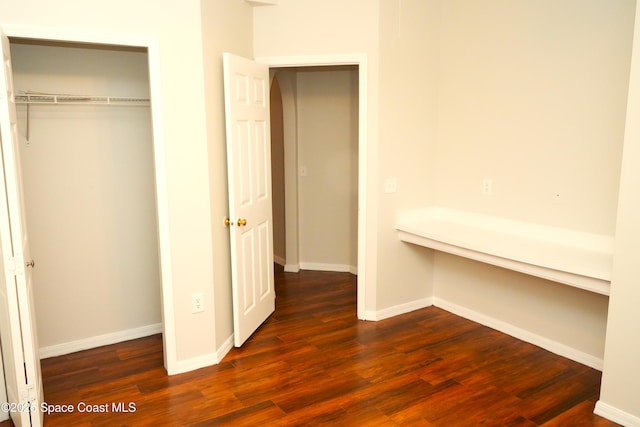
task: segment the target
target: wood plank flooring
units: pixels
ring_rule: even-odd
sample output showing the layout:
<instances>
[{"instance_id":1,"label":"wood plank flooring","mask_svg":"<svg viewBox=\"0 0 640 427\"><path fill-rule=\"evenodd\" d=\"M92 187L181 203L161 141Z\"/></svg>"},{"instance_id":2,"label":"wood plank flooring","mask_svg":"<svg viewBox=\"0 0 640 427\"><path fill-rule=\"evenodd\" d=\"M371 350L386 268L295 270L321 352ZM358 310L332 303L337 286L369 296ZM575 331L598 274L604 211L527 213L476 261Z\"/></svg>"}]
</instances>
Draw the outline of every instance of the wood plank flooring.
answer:
<instances>
[{"instance_id":1,"label":"wood plank flooring","mask_svg":"<svg viewBox=\"0 0 640 427\"><path fill-rule=\"evenodd\" d=\"M45 418L45 426L165 426L260 425L419 426L616 426L592 412L599 393L599 372L434 307L424 309L378 322L363 322L356 319L356 277L346 273L309 272L289 273L277 272L277 310L242 348L232 350L220 364L184 374L168 377L163 369L162 341L159 335L44 360L42 364L45 397L48 404L72 404L76 411L70 414L55 413ZM78 413L81 404L108 406L110 413ZM132 412L114 412L113 403L121 404Z\"/></svg>"}]
</instances>

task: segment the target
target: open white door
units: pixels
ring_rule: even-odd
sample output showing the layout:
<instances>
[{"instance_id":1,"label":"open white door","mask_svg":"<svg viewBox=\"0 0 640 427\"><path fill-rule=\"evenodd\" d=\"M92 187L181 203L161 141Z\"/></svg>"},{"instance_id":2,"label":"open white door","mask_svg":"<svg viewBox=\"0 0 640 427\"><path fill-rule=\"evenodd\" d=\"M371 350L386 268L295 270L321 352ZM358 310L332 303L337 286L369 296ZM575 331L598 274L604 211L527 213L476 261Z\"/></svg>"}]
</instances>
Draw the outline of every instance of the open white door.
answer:
<instances>
[{"instance_id":1,"label":"open white door","mask_svg":"<svg viewBox=\"0 0 640 427\"><path fill-rule=\"evenodd\" d=\"M272 212L269 92L269 67L235 55L223 53L226 118L226 125L230 226L233 301L234 337L235 346L240 347L275 309Z\"/></svg>"},{"instance_id":2,"label":"open white door","mask_svg":"<svg viewBox=\"0 0 640 427\"><path fill-rule=\"evenodd\" d=\"M42 415L39 410L43 397L40 362L37 352L37 341L33 303L33 293L31 277L31 270L34 265L29 253L22 193L16 113L9 42L5 34L0 29L2 65L0 69L0 134L2 158L0 162L0 246L2 253L0 260L0 336L4 366L8 402L17 410L9 414L15 426L38 426L43 425Z\"/></svg>"}]
</instances>

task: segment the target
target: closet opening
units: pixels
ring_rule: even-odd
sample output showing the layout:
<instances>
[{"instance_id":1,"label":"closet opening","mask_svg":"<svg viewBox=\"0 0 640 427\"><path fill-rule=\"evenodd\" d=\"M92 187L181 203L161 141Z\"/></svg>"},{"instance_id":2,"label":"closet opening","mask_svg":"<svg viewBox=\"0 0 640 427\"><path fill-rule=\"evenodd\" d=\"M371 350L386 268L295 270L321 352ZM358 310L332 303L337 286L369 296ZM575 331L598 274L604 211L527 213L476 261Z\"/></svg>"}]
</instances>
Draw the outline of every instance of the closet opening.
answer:
<instances>
[{"instance_id":1,"label":"closet opening","mask_svg":"<svg viewBox=\"0 0 640 427\"><path fill-rule=\"evenodd\" d=\"M17 107L20 145L19 158L23 187L24 206L32 256L38 267L33 269L35 309L40 357L45 358L162 332L161 293L162 289L154 148L150 102L149 52L147 48L16 38L11 38L12 68Z\"/></svg>"}]
</instances>

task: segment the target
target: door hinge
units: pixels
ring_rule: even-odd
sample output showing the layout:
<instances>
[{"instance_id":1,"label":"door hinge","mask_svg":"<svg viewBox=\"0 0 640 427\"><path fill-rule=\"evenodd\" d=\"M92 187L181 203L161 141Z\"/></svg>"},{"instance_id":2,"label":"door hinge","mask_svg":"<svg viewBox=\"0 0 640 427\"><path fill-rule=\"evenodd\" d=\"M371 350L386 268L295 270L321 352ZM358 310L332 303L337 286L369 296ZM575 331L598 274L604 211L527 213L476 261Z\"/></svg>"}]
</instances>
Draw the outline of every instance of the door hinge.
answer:
<instances>
[{"instance_id":1,"label":"door hinge","mask_svg":"<svg viewBox=\"0 0 640 427\"><path fill-rule=\"evenodd\" d=\"M5 265L9 272L15 276L24 275L24 264L22 259L18 257L8 257L5 262Z\"/></svg>"},{"instance_id":2,"label":"door hinge","mask_svg":"<svg viewBox=\"0 0 640 427\"><path fill-rule=\"evenodd\" d=\"M20 401L26 403L26 402L30 402L36 400L37 397L35 387L31 384L27 384L25 387L20 389Z\"/></svg>"}]
</instances>

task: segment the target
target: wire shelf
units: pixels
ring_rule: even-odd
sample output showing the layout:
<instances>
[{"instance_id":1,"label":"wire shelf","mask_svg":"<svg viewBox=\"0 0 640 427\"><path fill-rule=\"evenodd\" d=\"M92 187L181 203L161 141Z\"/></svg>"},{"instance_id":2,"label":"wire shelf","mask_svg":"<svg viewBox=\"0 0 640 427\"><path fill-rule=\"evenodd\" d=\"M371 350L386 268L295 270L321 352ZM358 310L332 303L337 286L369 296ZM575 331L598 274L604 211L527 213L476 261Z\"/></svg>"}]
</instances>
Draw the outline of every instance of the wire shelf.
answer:
<instances>
[{"instance_id":1,"label":"wire shelf","mask_svg":"<svg viewBox=\"0 0 640 427\"><path fill-rule=\"evenodd\" d=\"M150 106L150 98L132 97L91 96L81 95L53 94L36 94L27 93L25 94L17 94L15 98L16 104L49 104L72 105L94 105L133 106Z\"/></svg>"}]
</instances>

